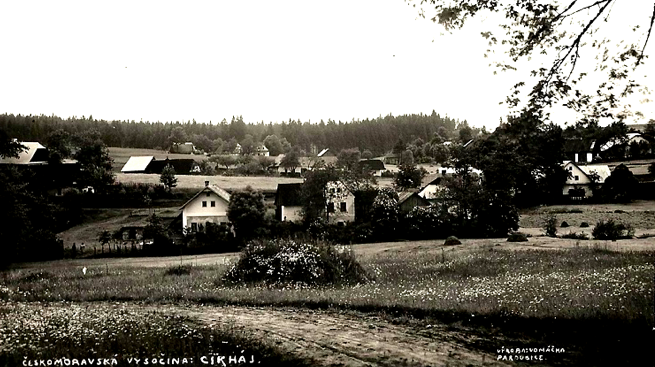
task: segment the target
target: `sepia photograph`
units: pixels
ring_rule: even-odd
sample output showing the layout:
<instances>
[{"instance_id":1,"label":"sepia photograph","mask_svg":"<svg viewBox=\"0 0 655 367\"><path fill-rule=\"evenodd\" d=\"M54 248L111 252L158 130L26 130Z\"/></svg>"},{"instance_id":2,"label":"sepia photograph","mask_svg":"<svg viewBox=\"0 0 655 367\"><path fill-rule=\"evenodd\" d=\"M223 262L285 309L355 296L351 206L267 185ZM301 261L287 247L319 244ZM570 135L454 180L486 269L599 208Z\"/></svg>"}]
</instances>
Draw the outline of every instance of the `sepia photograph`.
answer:
<instances>
[{"instance_id":1,"label":"sepia photograph","mask_svg":"<svg viewBox=\"0 0 655 367\"><path fill-rule=\"evenodd\" d=\"M145 366L435 367L440 366L653 366L655 338L655 98L651 93L655 46L655 0L431 0L123 1L0 1L0 367Z\"/></svg>"}]
</instances>

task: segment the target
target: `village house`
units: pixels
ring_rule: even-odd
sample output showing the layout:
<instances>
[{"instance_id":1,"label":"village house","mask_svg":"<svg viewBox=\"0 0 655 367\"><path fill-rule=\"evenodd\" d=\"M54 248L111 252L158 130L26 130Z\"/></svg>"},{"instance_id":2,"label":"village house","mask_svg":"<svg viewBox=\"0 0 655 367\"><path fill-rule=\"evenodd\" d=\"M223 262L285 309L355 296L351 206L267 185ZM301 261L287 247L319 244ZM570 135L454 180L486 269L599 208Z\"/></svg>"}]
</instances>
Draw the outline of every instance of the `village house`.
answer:
<instances>
[{"instance_id":1,"label":"village house","mask_svg":"<svg viewBox=\"0 0 655 367\"><path fill-rule=\"evenodd\" d=\"M204 231L206 224L210 222L216 224L228 224L227 210L230 199L230 194L224 190L216 186L210 185L209 181L205 181L205 187L178 209L182 211L182 225L183 233Z\"/></svg>"},{"instance_id":2,"label":"village house","mask_svg":"<svg viewBox=\"0 0 655 367\"><path fill-rule=\"evenodd\" d=\"M373 176L377 177L381 177L383 172L387 170L382 160L378 159L363 159L359 161L359 170L367 172L371 172Z\"/></svg>"},{"instance_id":3,"label":"village house","mask_svg":"<svg viewBox=\"0 0 655 367\"><path fill-rule=\"evenodd\" d=\"M401 213L407 213L416 207L425 207L431 205L429 201L421 196L415 191L407 191L399 193L399 198L398 203Z\"/></svg>"},{"instance_id":4,"label":"village house","mask_svg":"<svg viewBox=\"0 0 655 367\"><path fill-rule=\"evenodd\" d=\"M419 196L427 200L433 200L437 199L438 195L444 188L442 181L444 177L452 177L457 171L453 168L440 166L436 168L436 173L424 177L421 187L418 192ZM471 174L477 177L482 177L482 171L471 167Z\"/></svg>"},{"instance_id":5,"label":"village house","mask_svg":"<svg viewBox=\"0 0 655 367\"><path fill-rule=\"evenodd\" d=\"M570 139L566 139L564 143L564 152L566 159L578 163L578 162L591 163L594 159L593 150L595 145L595 141L586 139L576 138L572 138Z\"/></svg>"},{"instance_id":6,"label":"village house","mask_svg":"<svg viewBox=\"0 0 655 367\"><path fill-rule=\"evenodd\" d=\"M563 168L570 174L563 187L562 192L563 195L572 199L579 199L592 197L594 188L597 184L599 188L604 183L606 178L610 176L611 172L607 165L579 165L573 162L569 161L564 163Z\"/></svg>"},{"instance_id":7,"label":"village house","mask_svg":"<svg viewBox=\"0 0 655 367\"><path fill-rule=\"evenodd\" d=\"M27 149L18 152L18 157L4 157L0 158L0 166L12 166L20 170L28 170L34 173L33 181L46 188L52 194L61 194L62 188L74 186L77 184L76 180L80 172L80 165L75 159L64 159L60 162L56 164L50 164L49 160L50 154L47 148L37 142L18 142Z\"/></svg>"},{"instance_id":8,"label":"village house","mask_svg":"<svg viewBox=\"0 0 655 367\"><path fill-rule=\"evenodd\" d=\"M629 133L622 137L612 139L600 147L600 153L602 157L607 152L620 150L622 154L619 154L624 158L634 155L638 153L630 150L637 149L641 149L641 153L645 155L652 153L652 149L648 140L643 137L641 133L633 132Z\"/></svg>"},{"instance_id":9,"label":"village house","mask_svg":"<svg viewBox=\"0 0 655 367\"><path fill-rule=\"evenodd\" d=\"M301 193L302 183L291 183L289 184L278 184L275 198L276 214L276 219L280 221L299 222L303 220L302 211Z\"/></svg>"},{"instance_id":10,"label":"village house","mask_svg":"<svg viewBox=\"0 0 655 367\"><path fill-rule=\"evenodd\" d=\"M191 154L194 152L195 148L192 142L187 142L185 143L173 143L169 151L170 153L185 154Z\"/></svg>"},{"instance_id":11,"label":"village house","mask_svg":"<svg viewBox=\"0 0 655 367\"><path fill-rule=\"evenodd\" d=\"M344 224L347 222L351 222L355 220L355 195L347 189L343 183L336 181L328 182L326 189L327 201L327 217L329 223Z\"/></svg>"},{"instance_id":12,"label":"village house","mask_svg":"<svg viewBox=\"0 0 655 367\"><path fill-rule=\"evenodd\" d=\"M263 144L259 144L256 149L255 151L255 155L258 156L264 156L268 157L269 156L269 152L268 148L264 145Z\"/></svg>"}]
</instances>

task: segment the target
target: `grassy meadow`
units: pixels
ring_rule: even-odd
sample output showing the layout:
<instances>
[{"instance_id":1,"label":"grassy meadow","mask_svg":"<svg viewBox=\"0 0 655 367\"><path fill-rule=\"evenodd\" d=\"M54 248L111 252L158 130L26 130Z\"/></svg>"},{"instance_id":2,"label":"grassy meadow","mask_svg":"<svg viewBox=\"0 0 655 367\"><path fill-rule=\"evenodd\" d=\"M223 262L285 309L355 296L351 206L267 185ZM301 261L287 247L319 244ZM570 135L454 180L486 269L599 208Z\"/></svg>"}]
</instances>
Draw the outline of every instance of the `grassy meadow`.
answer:
<instances>
[{"instance_id":1,"label":"grassy meadow","mask_svg":"<svg viewBox=\"0 0 655 367\"><path fill-rule=\"evenodd\" d=\"M559 250L517 250L489 244L467 248L466 242L461 246L445 250L441 245L425 246L424 251L408 251L401 246L358 254L359 261L376 280L352 286L331 286L311 287L301 284L276 287L257 285L229 285L221 279L235 261L235 257L226 257L224 262L211 265L181 265L148 268L135 266L103 265L96 260L92 262L78 261L75 266L41 268L37 266L4 271L0 287L0 298L6 304L28 305L38 302L76 304L102 301L152 303L226 304L258 306L291 306L375 313L396 322L422 326L438 322L468 326L488 339L489 343L479 347L494 351L508 334L513 341L550 343L579 353L585 356L621 346L641 347L647 340L653 327L655 252L610 251L602 247L576 247ZM14 313L5 306L3 315ZM89 266L85 275L82 266Z\"/></svg>"}]
</instances>

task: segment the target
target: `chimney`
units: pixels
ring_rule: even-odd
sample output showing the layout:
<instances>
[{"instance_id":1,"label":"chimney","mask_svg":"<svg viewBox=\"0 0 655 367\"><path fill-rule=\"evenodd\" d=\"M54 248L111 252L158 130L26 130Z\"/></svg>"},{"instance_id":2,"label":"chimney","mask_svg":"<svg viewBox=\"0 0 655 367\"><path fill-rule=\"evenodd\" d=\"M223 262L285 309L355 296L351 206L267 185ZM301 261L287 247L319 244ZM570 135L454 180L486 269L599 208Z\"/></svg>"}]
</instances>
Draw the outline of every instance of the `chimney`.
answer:
<instances>
[{"instance_id":1,"label":"chimney","mask_svg":"<svg viewBox=\"0 0 655 367\"><path fill-rule=\"evenodd\" d=\"M209 181L205 181L205 187L208 187L209 185Z\"/></svg>"}]
</instances>

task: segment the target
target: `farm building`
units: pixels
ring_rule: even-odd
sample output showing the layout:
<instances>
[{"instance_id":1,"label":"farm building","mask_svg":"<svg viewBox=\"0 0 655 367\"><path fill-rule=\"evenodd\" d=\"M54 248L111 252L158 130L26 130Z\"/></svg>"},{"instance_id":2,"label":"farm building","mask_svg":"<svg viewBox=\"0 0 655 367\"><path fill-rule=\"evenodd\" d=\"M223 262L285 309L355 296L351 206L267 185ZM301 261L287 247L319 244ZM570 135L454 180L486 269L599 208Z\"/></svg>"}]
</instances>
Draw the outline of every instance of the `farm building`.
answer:
<instances>
[{"instance_id":1,"label":"farm building","mask_svg":"<svg viewBox=\"0 0 655 367\"><path fill-rule=\"evenodd\" d=\"M19 158L10 157L6 157L0 158L0 164L25 165L47 165L48 163L49 154L47 149L44 146L37 142L21 142L19 143L28 149L19 152Z\"/></svg>"},{"instance_id":2,"label":"farm building","mask_svg":"<svg viewBox=\"0 0 655 367\"><path fill-rule=\"evenodd\" d=\"M564 169L569 172L569 176L566 181L563 187L562 192L563 195L571 198L584 198L593 196L593 189L595 185L602 185L607 177L609 177L611 173L609 167L606 165L579 165L570 161L564 163Z\"/></svg>"},{"instance_id":3,"label":"farm building","mask_svg":"<svg viewBox=\"0 0 655 367\"><path fill-rule=\"evenodd\" d=\"M184 154L191 154L193 153L195 149L194 145L190 142L185 142L187 143L173 143L171 147L169 152L171 153Z\"/></svg>"},{"instance_id":4,"label":"farm building","mask_svg":"<svg viewBox=\"0 0 655 367\"><path fill-rule=\"evenodd\" d=\"M372 172L373 176L381 177L382 173L386 170L385 166L382 160L378 159L370 159L366 160L360 160L359 164L359 168L363 171L368 171Z\"/></svg>"},{"instance_id":5,"label":"farm building","mask_svg":"<svg viewBox=\"0 0 655 367\"><path fill-rule=\"evenodd\" d=\"M652 151L650 144L647 139L644 138L641 133L635 132L631 133L628 133L624 136L620 138L615 138L602 145L600 148L601 155L608 153L614 153L625 158L629 156L650 154ZM641 150L640 154L633 150Z\"/></svg>"},{"instance_id":6,"label":"farm building","mask_svg":"<svg viewBox=\"0 0 655 367\"><path fill-rule=\"evenodd\" d=\"M568 139L564 142L564 151L566 159L572 161L576 163L581 162L591 163L594 159L593 150L595 145L595 141L586 139L576 138Z\"/></svg>"},{"instance_id":7,"label":"farm building","mask_svg":"<svg viewBox=\"0 0 655 367\"><path fill-rule=\"evenodd\" d=\"M275 198L276 214L276 218L281 221L299 222L303 219L302 214L301 191L302 183L292 183L290 184L278 184Z\"/></svg>"},{"instance_id":8,"label":"farm building","mask_svg":"<svg viewBox=\"0 0 655 367\"><path fill-rule=\"evenodd\" d=\"M0 158L0 165L7 166L13 166L20 170L28 170L35 174L32 181L47 189L52 194L61 194L61 188L75 186L80 172L80 165L76 160L70 159L63 159L59 164L49 164L50 155L48 149L37 142L21 142L19 143L28 149L19 152L18 157L4 157Z\"/></svg>"},{"instance_id":9,"label":"farm building","mask_svg":"<svg viewBox=\"0 0 655 367\"><path fill-rule=\"evenodd\" d=\"M121 170L122 173L137 173L160 174L167 165L171 165L174 169L176 174L191 174L200 172L200 168L197 162L192 159L173 159L157 160L150 156L131 156Z\"/></svg>"},{"instance_id":10,"label":"farm building","mask_svg":"<svg viewBox=\"0 0 655 367\"><path fill-rule=\"evenodd\" d=\"M416 207L422 207L429 206L430 202L422 197L415 191L406 191L400 193L398 202L401 212L405 213L409 212Z\"/></svg>"},{"instance_id":11,"label":"farm building","mask_svg":"<svg viewBox=\"0 0 655 367\"><path fill-rule=\"evenodd\" d=\"M150 163L154 160L154 156L131 156L125 164L121 170L122 173L147 173L147 169Z\"/></svg>"},{"instance_id":12,"label":"farm building","mask_svg":"<svg viewBox=\"0 0 655 367\"><path fill-rule=\"evenodd\" d=\"M230 199L230 194L218 187L211 185L206 180L205 187L196 194L179 209L182 211L182 228L184 232L189 231L194 232L203 231L207 223L222 224L228 224L227 211Z\"/></svg>"}]
</instances>

